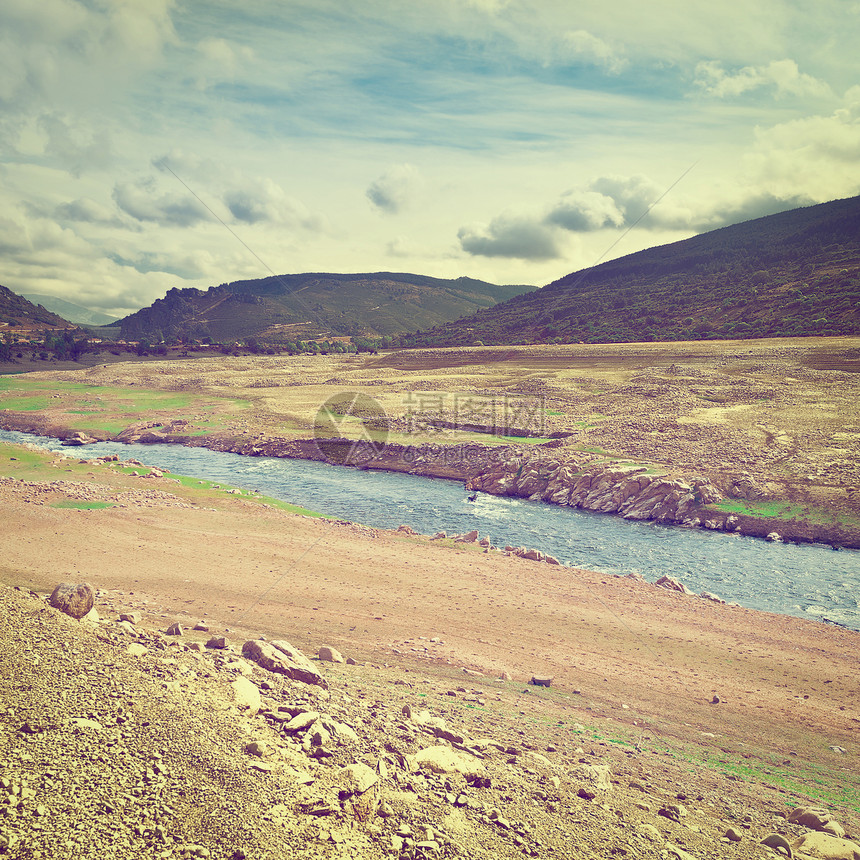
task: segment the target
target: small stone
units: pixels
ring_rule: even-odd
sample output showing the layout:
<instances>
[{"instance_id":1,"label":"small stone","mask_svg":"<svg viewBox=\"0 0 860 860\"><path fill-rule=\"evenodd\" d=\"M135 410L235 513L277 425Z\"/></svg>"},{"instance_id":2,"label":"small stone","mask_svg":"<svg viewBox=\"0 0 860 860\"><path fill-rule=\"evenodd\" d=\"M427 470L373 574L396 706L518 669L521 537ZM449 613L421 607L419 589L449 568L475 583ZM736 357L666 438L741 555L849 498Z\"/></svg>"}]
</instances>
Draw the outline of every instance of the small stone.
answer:
<instances>
[{"instance_id":1,"label":"small stone","mask_svg":"<svg viewBox=\"0 0 860 860\"><path fill-rule=\"evenodd\" d=\"M206 643L206 647L212 649L218 649L222 650L227 648L229 643L226 637L222 636L212 636Z\"/></svg>"},{"instance_id":2,"label":"small stone","mask_svg":"<svg viewBox=\"0 0 860 860\"><path fill-rule=\"evenodd\" d=\"M124 612L120 614L119 619L122 622L126 622L133 625L139 625L141 621L141 613L136 611Z\"/></svg>"},{"instance_id":3,"label":"small stone","mask_svg":"<svg viewBox=\"0 0 860 860\"><path fill-rule=\"evenodd\" d=\"M181 626L178 622L171 625L167 628L166 635L175 636L183 636L183 631Z\"/></svg>"},{"instance_id":4,"label":"small stone","mask_svg":"<svg viewBox=\"0 0 860 860\"><path fill-rule=\"evenodd\" d=\"M534 686L549 687L551 686L553 680L553 676L532 676L532 677L529 683Z\"/></svg>"},{"instance_id":5,"label":"small stone","mask_svg":"<svg viewBox=\"0 0 860 860\"><path fill-rule=\"evenodd\" d=\"M742 841L742 835L733 828L729 827L725 834L725 838L732 842L738 842Z\"/></svg>"}]
</instances>

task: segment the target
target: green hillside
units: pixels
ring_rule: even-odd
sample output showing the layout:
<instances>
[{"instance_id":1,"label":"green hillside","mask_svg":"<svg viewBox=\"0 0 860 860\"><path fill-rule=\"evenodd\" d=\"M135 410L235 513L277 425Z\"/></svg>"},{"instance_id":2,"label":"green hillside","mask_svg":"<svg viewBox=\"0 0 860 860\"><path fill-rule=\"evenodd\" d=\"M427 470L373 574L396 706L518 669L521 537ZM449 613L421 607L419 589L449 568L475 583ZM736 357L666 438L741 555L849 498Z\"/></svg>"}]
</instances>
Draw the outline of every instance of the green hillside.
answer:
<instances>
[{"instance_id":1,"label":"green hillside","mask_svg":"<svg viewBox=\"0 0 860 860\"><path fill-rule=\"evenodd\" d=\"M464 277L452 280L397 273L354 274L306 273L235 282L207 289L172 289L161 299L121 321L122 338L129 340L148 339L229 341L253 338L272 344L317 337L346 336L379 337L432 327L535 289L533 285L500 286Z\"/></svg>"},{"instance_id":2,"label":"green hillside","mask_svg":"<svg viewBox=\"0 0 860 860\"><path fill-rule=\"evenodd\" d=\"M643 251L568 275L535 292L518 295L503 304L402 339L403 346L531 343L536 342L619 342L784 336L843 335L860 333L860 196L780 213L706 233L683 241Z\"/></svg>"}]
</instances>

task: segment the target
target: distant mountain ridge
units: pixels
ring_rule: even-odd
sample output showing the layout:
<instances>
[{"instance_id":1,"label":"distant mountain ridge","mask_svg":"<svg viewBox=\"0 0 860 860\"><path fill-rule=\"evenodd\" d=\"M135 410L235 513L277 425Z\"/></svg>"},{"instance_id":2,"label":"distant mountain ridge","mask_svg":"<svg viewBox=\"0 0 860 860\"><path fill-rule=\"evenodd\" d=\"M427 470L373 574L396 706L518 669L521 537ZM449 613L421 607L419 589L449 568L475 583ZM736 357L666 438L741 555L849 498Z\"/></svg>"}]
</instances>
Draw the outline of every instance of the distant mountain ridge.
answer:
<instances>
[{"instance_id":1,"label":"distant mountain ridge","mask_svg":"<svg viewBox=\"0 0 860 860\"><path fill-rule=\"evenodd\" d=\"M116 318L51 295L37 294L27 293L29 294L20 294L26 299L37 304L69 321L78 325L105 326L115 322Z\"/></svg>"},{"instance_id":2,"label":"distant mountain ridge","mask_svg":"<svg viewBox=\"0 0 860 860\"><path fill-rule=\"evenodd\" d=\"M38 305L0 285L0 334L11 328L37 331L47 328L74 328L73 324L42 306Z\"/></svg>"},{"instance_id":3,"label":"distant mountain ridge","mask_svg":"<svg viewBox=\"0 0 860 860\"><path fill-rule=\"evenodd\" d=\"M470 278L444 279L404 273L381 272L360 274L309 273L274 276L255 280L242 280L202 290L197 288L171 289L164 298L120 321L123 339L241 340L251 337L274 344L315 337L342 336L376 337L397 334L438 325L536 288L532 285L496 285Z\"/></svg>"},{"instance_id":4,"label":"distant mountain ridge","mask_svg":"<svg viewBox=\"0 0 860 860\"><path fill-rule=\"evenodd\" d=\"M557 342L599 342L860 334L860 196L783 212L708 232L679 242L655 247L570 274L543 288L453 322L400 339L403 346L415 346Z\"/></svg>"}]
</instances>

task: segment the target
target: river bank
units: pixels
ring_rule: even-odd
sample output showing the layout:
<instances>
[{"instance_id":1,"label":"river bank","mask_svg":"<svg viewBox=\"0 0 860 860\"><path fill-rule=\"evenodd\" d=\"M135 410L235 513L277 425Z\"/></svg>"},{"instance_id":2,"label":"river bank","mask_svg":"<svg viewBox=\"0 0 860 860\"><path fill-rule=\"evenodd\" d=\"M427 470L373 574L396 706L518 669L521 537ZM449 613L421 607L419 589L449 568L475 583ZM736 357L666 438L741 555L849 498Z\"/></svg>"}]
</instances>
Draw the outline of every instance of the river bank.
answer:
<instances>
[{"instance_id":1,"label":"river bank","mask_svg":"<svg viewBox=\"0 0 860 860\"><path fill-rule=\"evenodd\" d=\"M607 463L600 455L565 450L558 440L531 446L516 445L492 446L481 443L403 445L399 443L330 437L305 439L274 438L260 433L239 437L217 434L190 436L184 422L149 422L132 426L113 436L103 432L82 433L70 427L48 422L41 415L0 413L0 428L54 437L73 445L99 440L143 444L175 444L243 455L297 459L459 481L467 490L523 498L636 520L649 520L668 525L730 532L764 539L826 544L836 548L860 548L860 525L844 522L812 522L797 504L785 503L792 516L781 516L778 508L767 516L757 516L732 503L745 494L735 480L731 497L708 480L642 464L615 461ZM750 479L754 492L760 492L756 483Z\"/></svg>"}]
</instances>

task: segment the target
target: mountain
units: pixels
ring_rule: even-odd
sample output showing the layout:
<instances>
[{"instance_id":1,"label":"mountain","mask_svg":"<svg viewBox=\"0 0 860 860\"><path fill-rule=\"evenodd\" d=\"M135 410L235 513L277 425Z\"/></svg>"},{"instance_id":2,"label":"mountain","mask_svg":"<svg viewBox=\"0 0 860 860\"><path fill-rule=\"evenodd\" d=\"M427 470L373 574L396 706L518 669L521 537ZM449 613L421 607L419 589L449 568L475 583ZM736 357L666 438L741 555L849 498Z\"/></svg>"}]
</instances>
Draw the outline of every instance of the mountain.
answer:
<instances>
[{"instance_id":1,"label":"mountain","mask_svg":"<svg viewBox=\"0 0 860 860\"><path fill-rule=\"evenodd\" d=\"M860 196L797 209L722 228L675 243L655 247L567 275L539 290L516 296L505 302L462 319L400 339L404 346L530 343L539 342L608 342L860 334Z\"/></svg>"},{"instance_id":2,"label":"mountain","mask_svg":"<svg viewBox=\"0 0 860 860\"><path fill-rule=\"evenodd\" d=\"M500 286L464 277L452 280L400 273L349 274L306 273L239 281L203 290L192 288L170 290L163 299L121 320L122 338L132 340L206 339L225 341L253 338L272 343L326 336L358 336L371 337L392 335L437 325L536 288L524 285Z\"/></svg>"},{"instance_id":3,"label":"mountain","mask_svg":"<svg viewBox=\"0 0 860 860\"><path fill-rule=\"evenodd\" d=\"M112 317L105 314L76 304L54 296L39 294L21 294L29 301L39 304L46 309L61 316L67 320L78 325L97 326L108 325L116 320L116 317Z\"/></svg>"},{"instance_id":4,"label":"mountain","mask_svg":"<svg viewBox=\"0 0 860 860\"><path fill-rule=\"evenodd\" d=\"M36 304L0 285L0 334L11 329L22 335L26 331L40 331L44 329L60 328L64 329L75 328L71 323L42 306Z\"/></svg>"}]
</instances>

